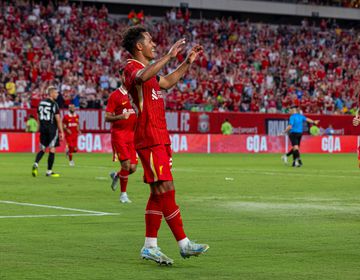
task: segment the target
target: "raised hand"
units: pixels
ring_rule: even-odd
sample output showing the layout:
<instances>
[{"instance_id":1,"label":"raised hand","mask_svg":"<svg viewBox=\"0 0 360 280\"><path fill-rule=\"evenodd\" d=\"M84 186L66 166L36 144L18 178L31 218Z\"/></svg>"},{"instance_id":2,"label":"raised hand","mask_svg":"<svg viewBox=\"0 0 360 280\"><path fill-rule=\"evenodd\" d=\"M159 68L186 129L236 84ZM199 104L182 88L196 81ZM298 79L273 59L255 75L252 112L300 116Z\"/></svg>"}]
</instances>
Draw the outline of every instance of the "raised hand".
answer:
<instances>
[{"instance_id":1,"label":"raised hand","mask_svg":"<svg viewBox=\"0 0 360 280\"><path fill-rule=\"evenodd\" d=\"M169 54L171 58L175 58L184 48L186 43L186 39L185 38L181 38L183 39L178 40L170 49L168 53Z\"/></svg>"},{"instance_id":2,"label":"raised hand","mask_svg":"<svg viewBox=\"0 0 360 280\"><path fill-rule=\"evenodd\" d=\"M195 45L189 52L187 56L186 61L190 64L194 62L199 54L203 51L203 47L200 45Z\"/></svg>"}]
</instances>

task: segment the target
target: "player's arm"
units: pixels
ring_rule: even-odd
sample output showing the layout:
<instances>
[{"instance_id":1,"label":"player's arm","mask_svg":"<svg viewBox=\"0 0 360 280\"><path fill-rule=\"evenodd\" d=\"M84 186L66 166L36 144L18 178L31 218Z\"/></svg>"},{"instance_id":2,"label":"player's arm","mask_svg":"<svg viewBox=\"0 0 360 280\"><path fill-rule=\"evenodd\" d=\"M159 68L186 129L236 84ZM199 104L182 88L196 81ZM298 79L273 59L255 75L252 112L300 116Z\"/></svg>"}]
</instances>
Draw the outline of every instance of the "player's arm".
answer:
<instances>
[{"instance_id":1,"label":"player's arm","mask_svg":"<svg viewBox=\"0 0 360 280\"><path fill-rule=\"evenodd\" d=\"M283 134L286 134L291 130L292 126L290 123L283 132Z\"/></svg>"},{"instance_id":2,"label":"player's arm","mask_svg":"<svg viewBox=\"0 0 360 280\"><path fill-rule=\"evenodd\" d=\"M294 124L294 120L293 116L290 116L289 121L289 123L285 130L283 132L284 135L288 133L292 128Z\"/></svg>"},{"instance_id":3,"label":"player's arm","mask_svg":"<svg viewBox=\"0 0 360 280\"><path fill-rule=\"evenodd\" d=\"M35 131L39 132L40 128L40 123L39 118L36 119L37 125L37 130Z\"/></svg>"},{"instance_id":4,"label":"player's arm","mask_svg":"<svg viewBox=\"0 0 360 280\"><path fill-rule=\"evenodd\" d=\"M199 45L195 45L189 52L186 58L179 66L176 70L169 74L163 77L160 77L159 84L162 89L168 89L174 86L180 79L190 67L191 65L195 60L200 52L203 51L203 47Z\"/></svg>"},{"instance_id":5,"label":"player's arm","mask_svg":"<svg viewBox=\"0 0 360 280\"><path fill-rule=\"evenodd\" d=\"M318 120L313 120L309 118L306 118L306 122L308 122L308 123L317 125L320 121Z\"/></svg>"},{"instance_id":6,"label":"player's arm","mask_svg":"<svg viewBox=\"0 0 360 280\"><path fill-rule=\"evenodd\" d=\"M57 123L57 126L60 132L60 140L63 140L64 136L64 133L62 123L60 116L60 114L55 114L55 118Z\"/></svg>"},{"instance_id":7,"label":"player's arm","mask_svg":"<svg viewBox=\"0 0 360 280\"><path fill-rule=\"evenodd\" d=\"M40 122L38 117L36 120L37 127L36 125L36 132L39 132L40 130Z\"/></svg>"},{"instance_id":8,"label":"player's arm","mask_svg":"<svg viewBox=\"0 0 360 280\"><path fill-rule=\"evenodd\" d=\"M37 125L37 132L41 131L40 130L40 116L39 107L37 110L37 119L36 117Z\"/></svg>"},{"instance_id":9,"label":"player's arm","mask_svg":"<svg viewBox=\"0 0 360 280\"><path fill-rule=\"evenodd\" d=\"M124 120L128 119L131 113L130 112L126 112L122 114L118 115L114 115L116 114L109 112L105 112L105 121L108 122L114 122L120 120Z\"/></svg>"},{"instance_id":10,"label":"player's arm","mask_svg":"<svg viewBox=\"0 0 360 280\"><path fill-rule=\"evenodd\" d=\"M158 74L158 73L171 59L175 58L178 54L183 48L185 44L185 39L181 39L176 42L171 48L167 54L156 61L153 64L149 65L137 72L135 79L135 83L138 84L144 83L153 77Z\"/></svg>"},{"instance_id":11,"label":"player's arm","mask_svg":"<svg viewBox=\"0 0 360 280\"><path fill-rule=\"evenodd\" d=\"M63 128L66 133L70 135L71 134L71 130L68 128L65 118L65 116L62 123L63 124Z\"/></svg>"}]
</instances>

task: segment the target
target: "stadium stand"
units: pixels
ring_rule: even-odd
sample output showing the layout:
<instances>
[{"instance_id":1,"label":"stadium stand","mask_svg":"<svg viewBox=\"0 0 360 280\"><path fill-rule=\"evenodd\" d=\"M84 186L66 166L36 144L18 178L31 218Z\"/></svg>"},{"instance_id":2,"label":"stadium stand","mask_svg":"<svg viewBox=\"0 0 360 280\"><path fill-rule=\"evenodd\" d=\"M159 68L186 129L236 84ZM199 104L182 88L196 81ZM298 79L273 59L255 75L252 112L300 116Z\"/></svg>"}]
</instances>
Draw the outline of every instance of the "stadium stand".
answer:
<instances>
[{"instance_id":1,"label":"stadium stand","mask_svg":"<svg viewBox=\"0 0 360 280\"><path fill-rule=\"evenodd\" d=\"M58 102L61 108L73 103L79 108L104 108L110 92L120 85L119 71L124 65L128 54L121 48L121 32L128 25L143 22L153 32L160 53L165 52L165 47L178 38L185 37L192 43L201 43L206 49L199 61L167 96L167 110L264 112L287 112L291 105L299 105L305 113L338 114L352 113L355 107L360 78L359 61L360 57L359 32L353 29L343 29L333 20L321 20L319 25L305 18L300 26L288 26L240 21L231 17L211 20L192 20L190 10L183 12L179 9L170 9L162 19L147 18L141 10L127 17L112 18L105 5L98 9L94 6L82 6L65 2L57 7L38 5L8 4L1 2L0 27L3 31L0 35L0 108L18 107L23 108L36 107L41 99L45 88L50 84L58 84L61 94ZM174 68L175 62L168 65L163 74ZM182 61L184 57L179 55L178 60Z\"/></svg>"},{"instance_id":2,"label":"stadium stand","mask_svg":"<svg viewBox=\"0 0 360 280\"><path fill-rule=\"evenodd\" d=\"M302 4L319 5L328 6L342 7L349 8L360 8L360 1L358 0L262 0L260 1L279 2L283 3Z\"/></svg>"}]
</instances>

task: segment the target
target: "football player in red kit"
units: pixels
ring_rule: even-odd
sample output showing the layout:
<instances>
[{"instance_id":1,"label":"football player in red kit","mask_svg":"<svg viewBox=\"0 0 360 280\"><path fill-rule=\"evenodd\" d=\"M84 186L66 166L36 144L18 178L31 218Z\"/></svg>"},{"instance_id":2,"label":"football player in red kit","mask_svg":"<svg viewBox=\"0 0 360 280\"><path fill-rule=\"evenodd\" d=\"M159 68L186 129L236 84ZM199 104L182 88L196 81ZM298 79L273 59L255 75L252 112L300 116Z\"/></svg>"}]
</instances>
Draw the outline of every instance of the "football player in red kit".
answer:
<instances>
[{"instance_id":1,"label":"football player in red kit","mask_svg":"<svg viewBox=\"0 0 360 280\"><path fill-rule=\"evenodd\" d=\"M163 216L178 243L181 256L185 258L201 255L207 251L209 247L207 244L198 244L189 240L184 231L180 210L175 200L175 190L171 170L171 155L170 140L165 118L164 97L163 89L168 89L175 85L190 67L203 49L201 46L197 45L191 48L186 58L175 71L165 76L159 76L159 73L167 63L176 58L183 50L186 43L185 39L179 40L170 48L169 52L158 60L154 60L156 55L156 46L147 30L140 26L135 26L126 30L123 36L123 47L131 54L133 59L129 59L124 69L125 86L131 96L138 115L134 138L135 148L141 160L144 170L144 182L150 185L150 195L145 212L145 222L146 228L145 243L140 253L141 257L148 260L152 260L158 263L169 265L173 264L173 260L164 254L157 245L157 236Z\"/></svg>"},{"instance_id":2,"label":"football player in red kit","mask_svg":"<svg viewBox=\"0 0 360 280\"><path fill-rule=\"evenodd\" d=\"M74 166L75 164L73 160L73 153L76 153L78 148L77 149L77 144L78 136L80 132L79 121L79 117L75 112L75 105L71 104L70 104L68 108L69 109L69 113L63 117L63 126L65 134L65 138L67 147L66 146L67 151L67 155L69 160L69 164L70 166Z\"/></svg>"},{"instance_id":3,"label":"football player in red kit","mask_svg":"<svg viewBox=\"0 0 360 280\"><path fill-rule=\"evenodd\" d=\"M127 192L128 176L136 171L137 161L137 157L134 145L134 133L136 121L136 114L129 99L127 91L122 86L113 92L112 92L108 100L105 116L105 120L112 123L111 130L111 140L113 151L113 161L120 160L121 169L117 172L112 172L110 175L112 179L111 187L114 192L117 188L119 179L120 179L120 187L121 191L119 200L123 203L131 203L131 201L128 197Z\"/></svg>"}]
</instances>

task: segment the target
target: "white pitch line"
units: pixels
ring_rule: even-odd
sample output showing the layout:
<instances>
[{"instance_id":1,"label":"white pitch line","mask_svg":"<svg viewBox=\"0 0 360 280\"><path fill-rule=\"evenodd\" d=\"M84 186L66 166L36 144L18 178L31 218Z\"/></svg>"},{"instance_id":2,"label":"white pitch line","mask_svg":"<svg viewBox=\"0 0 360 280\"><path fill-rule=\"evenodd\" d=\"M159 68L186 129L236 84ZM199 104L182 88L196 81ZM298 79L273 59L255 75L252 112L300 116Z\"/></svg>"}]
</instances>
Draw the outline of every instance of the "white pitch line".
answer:
<instances>
[{"instance_id":1,"label":"white pitch line","mask_svg":"<svg viewBox=\"0 0 360 280\"><path fill-rule=\"evenodd\" d=\"M0 216L0 219L9 218L35 218L54 217L70 217L89 216L104 216L119 215L119 213L105 213L103 214L69 214L51 215L25 215L7 216Z\"/></svg>"},{"instance_id":2,"label":"white pitch line","mask_svg":"<svg viewBox=\"0 0 360 280\"><path fill-rule=\"evenodd\" d=\"M6 201L0 200L0 203L11 204L26 206L40 207L45 208L57 209L62 210L67 210L71 211L82 212L100 215L108 215L112 213L101 212L97 211L88 210L73 208L69 208L57 206L48 205L38 204L25 203L12 201Z\"/></svg>"}]
</instances>

